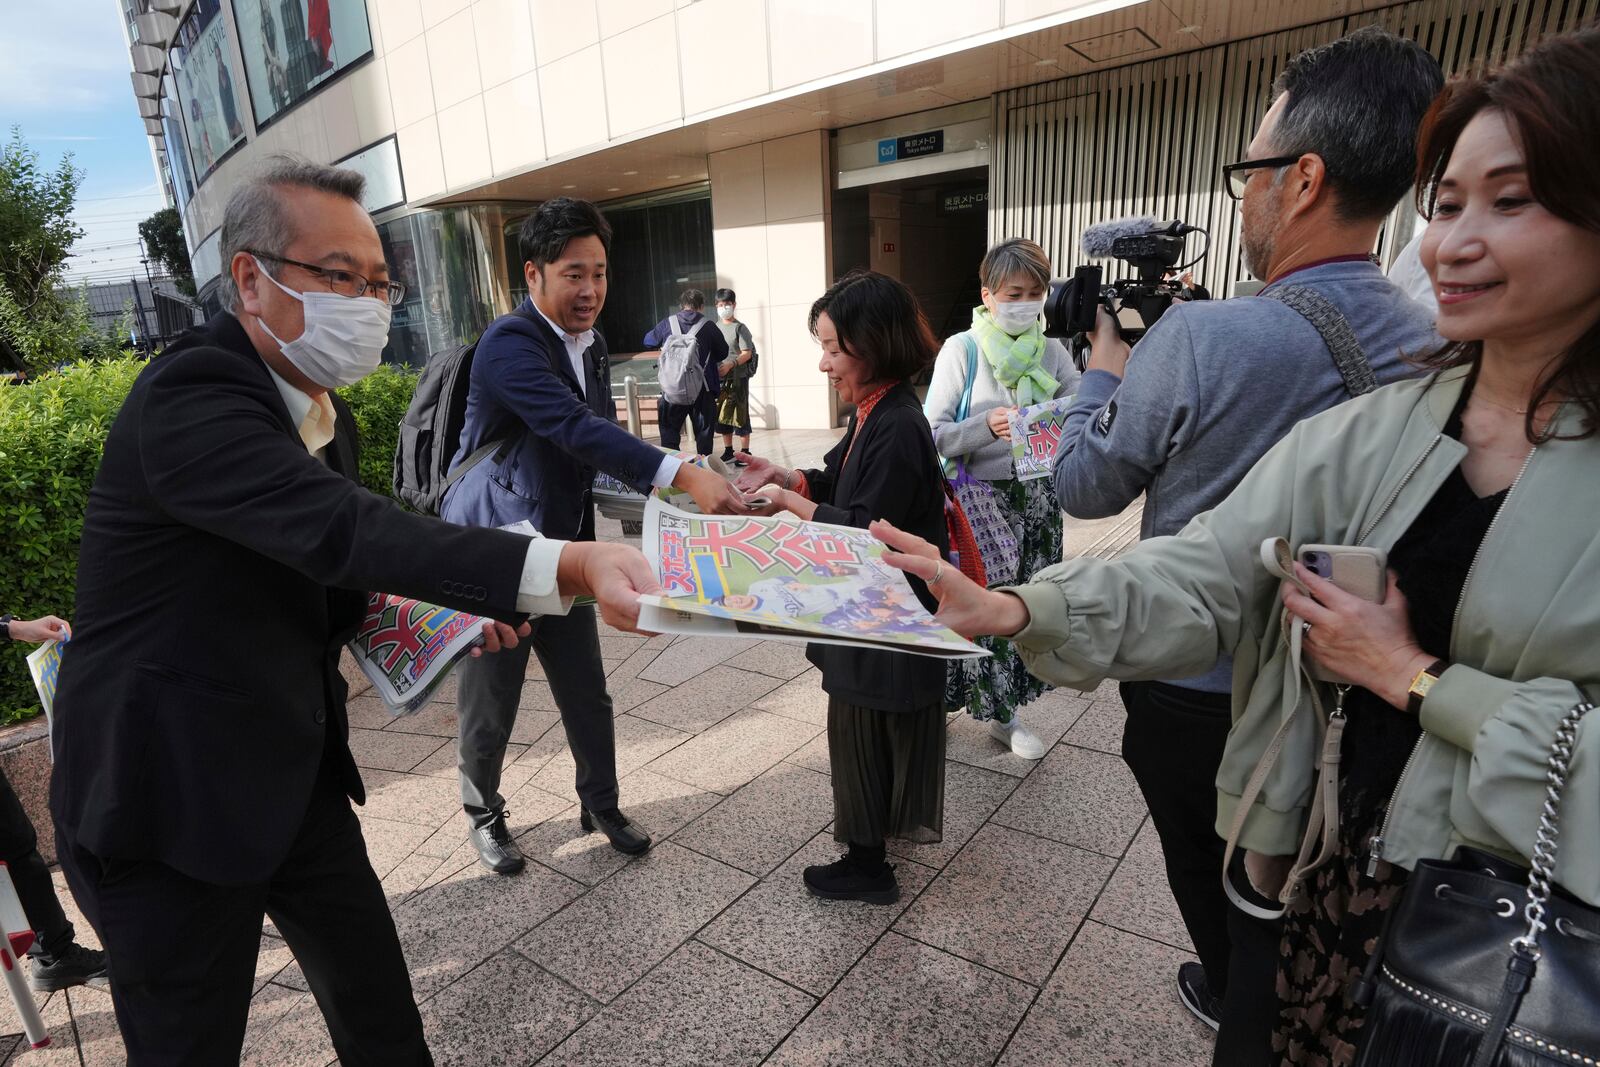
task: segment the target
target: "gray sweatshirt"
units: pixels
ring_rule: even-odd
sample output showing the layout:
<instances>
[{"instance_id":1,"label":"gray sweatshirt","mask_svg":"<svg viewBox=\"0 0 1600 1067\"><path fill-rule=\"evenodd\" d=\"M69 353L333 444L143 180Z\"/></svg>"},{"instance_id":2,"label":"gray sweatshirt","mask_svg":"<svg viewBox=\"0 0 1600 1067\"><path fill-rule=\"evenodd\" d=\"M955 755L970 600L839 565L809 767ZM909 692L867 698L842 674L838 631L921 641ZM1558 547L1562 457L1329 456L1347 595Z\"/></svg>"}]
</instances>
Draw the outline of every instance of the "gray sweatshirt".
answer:
<instances>
[{"instance_id":1,"label":"gray sweatshirt","mask_svg":"<svg viewBox=\"0 0 1600 1067\"><path fill-rule=\"evenodd\" d=\"M955 422L967 377L967 351L964 331L948 338L938 355L923 410L933 430L937 450L945 458L963 460L970 474L988 482L1014 477L1009 441L997 438L988 427L988 413L996 407L1017 407L1016 394L999 383L980 349L976 359L976 372L967 419ZM1048 338L1040 361L1042 368L1060 383L1055 397L1069 396L1078 388L1079 374L1062 342Z\"/></svg>"},{"instance_id":2,"label":"gray sweatshirt","mask_svg":"<svg viewBox=\"0 0 1600 1067\"><path fill-rule=\"evenodd\" d=\"M1322 338L1305 318L1277 300L1259 296L1174 304L1135 346L1123 379L1100 369L1084 374L1069 413L1052 476L1063 510L1080 519L1114 516L1145 493L1141 538L1177 533L1196 515L1221 503L1258 460L1299 421L1348 399L1341 377ZM1403 360L1439 345L1430 314L1387 280L1376 265L1363 260L1332 262L1294 272L1279 283L1312 287L1346 316L1382 385L1419 373ZM1208 674L1174 683L1215 693L1231 691L1231 660L1224 659Z\"/></svg>"}]
</instances>

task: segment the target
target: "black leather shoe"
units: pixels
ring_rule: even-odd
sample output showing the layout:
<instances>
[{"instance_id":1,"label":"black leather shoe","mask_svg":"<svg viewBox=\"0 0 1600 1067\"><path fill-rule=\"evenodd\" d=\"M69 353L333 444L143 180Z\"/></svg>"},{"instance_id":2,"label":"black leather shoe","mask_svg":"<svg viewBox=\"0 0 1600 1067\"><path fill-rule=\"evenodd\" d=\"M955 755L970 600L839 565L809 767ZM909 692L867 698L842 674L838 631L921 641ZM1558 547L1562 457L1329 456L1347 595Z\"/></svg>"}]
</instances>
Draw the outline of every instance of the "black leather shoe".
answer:
<instances>
[{"instance_id":1,"label":"black leather shoe","mask_svg":"<svg viewBox=\"0 0 1600 1067\"><path fill-rule=\"evenodd\" d=\"M802 874L805 884L812 895L829 900L856 900L876 904L893 904L899 899L899 889L894 866L886 863L863 864L848 855L831 864L807 866Z\"/></svg>"},{"instance_id":2,"label":"black leather shoe","mask_svg":"<svg viewBox=\"0 0 1600 1067\"><path fill-rule=\"evenodd\" d=\"M597 828L607 836L613 848L626 854L640 854L649 849L652 843L651 837L640 830L617 808L594 812L584 806L581 810L580 823L585 832L594 832Z\"/></svg>"},{"instance_id":3,"label":"black leather shoe","mask_svg":"<svg viewBox=\"0 0 1600 1067\"><path fill-rule=\"evenodd\" d=\"M498 874L510 875L520 872L525 867L525 859L507 829L506 822L507 811L496 812L492 820L482 825L475 825L470 832L470 839L477 851L481 862L492 871Z\"/></svg>"},{"instance_id":4,"label":"black leather shoe","mask_svg":"<svg viewBox=\"0 0 1600 1067\"><path fill-rule=\"evenodd\" d=\"M1191 961L1180 965L1177 977L1177 986L1180 999L1186 1008L1198 1019L1214 1031L1220 1030L1221 1003L1211 995L1205 969L1199 962Z\"/></svg>"}]
</instances>

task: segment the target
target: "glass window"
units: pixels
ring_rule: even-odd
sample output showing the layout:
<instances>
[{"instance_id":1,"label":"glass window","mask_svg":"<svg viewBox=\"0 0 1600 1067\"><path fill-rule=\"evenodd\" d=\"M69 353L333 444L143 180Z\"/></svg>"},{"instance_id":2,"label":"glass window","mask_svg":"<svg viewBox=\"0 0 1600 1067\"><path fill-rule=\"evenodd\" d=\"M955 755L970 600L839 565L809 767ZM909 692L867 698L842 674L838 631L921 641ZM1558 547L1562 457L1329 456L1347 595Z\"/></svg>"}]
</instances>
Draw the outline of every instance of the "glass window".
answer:
<instances>
[{"instance_id":1,"label":"glass window","mask_svg":"<svg viewBox=\"0 0 1600 1067\"><path fill-rule=\"evenodd\" d=\"M390 137L338 161L334 165L355 170L367 178L362 206L370 213L375 214L404 202L405 198L395 137Z\"/></svg>"},{"instance_id":2,"label":"glass window","mask_svg":"<svg viewBox=\"0 0 1600 1067\"><path fill-rule=\"evenodd\" d=\"M175 42L169 53L177 82L178 93L194 170L202 182L222 158L245 139L244 124L235 88L237 80L219 0L199 0L179 28Z\"/></svg>"},{"instance_id":3,"label":"glass window","mask_svg":"<svg viewBox=\"0 0 1600 1067\"><path fill-rule=\"evenodd\" d=\"M417 212L377 226L393 279L406 284L405 300L392 311L390 342L384 353L384 361L424 366L429 356L475 340L496 315L510 307L503 239L506 209L491 203Z\"/></svg>"},{"instance_id":4,"label":"glass window","mask_svg":"<svg viewBox=\"0 0 1600 1067\"><path fill-rule=\"evenodd\" d=\"M162 76L161 112L164 142L171 169L173 190L177 209L181 216L194 191L194 172L184 137L184 128L181 116L181 106L177 95L175 79L170 72Z\"/></svg>"},{"instance_id":5,"label":"glass window","mask_svg":"<svg viewBox=\"0 0 1600 1067\"><path fill-rule=\"evenodd\" d=\"M613 353L633 353L643 349L643 338L658 322L678 309L680 295L688 287L703 290L709 308L716 285L709 190L698 190L685 196L636 206L613 206L602 209L614 230L609 259L610 285L598 324Z\"/></svg>"},{"instance_id":6,"label":"glass window","mask_svg":"<svg viewBox=\"0 0 1600 1067\"><path fill-rule=\"evenodd\" d=\"M373 53L365 0L232 0L251 100L258 123L262 125L347 67Z\"/></svg>"}]
</instances>

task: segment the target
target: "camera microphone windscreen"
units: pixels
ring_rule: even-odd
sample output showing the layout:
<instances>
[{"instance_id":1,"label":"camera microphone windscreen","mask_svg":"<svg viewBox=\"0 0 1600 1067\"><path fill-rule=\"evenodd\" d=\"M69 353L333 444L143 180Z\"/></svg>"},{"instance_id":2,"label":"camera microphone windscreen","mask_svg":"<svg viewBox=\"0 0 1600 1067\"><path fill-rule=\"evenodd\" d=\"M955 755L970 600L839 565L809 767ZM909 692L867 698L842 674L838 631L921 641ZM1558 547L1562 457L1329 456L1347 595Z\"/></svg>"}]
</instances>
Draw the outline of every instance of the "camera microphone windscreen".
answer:
<instances>
[{"instance_id":1,"label":"camera microphone windscreen","mask_svg":"<svg viewBox=\"0 0 1600 1067\"><path fill-rule=\"evenodd\" d=\"M1102 258L1111 256L1113 243L1119 238L1144 235L1156 232L1160 226L1152 216L1138 216L1113 220L1092 225L1086 228L1080 239L1080 252L1086 258Z\"/></svg>"}]
</instances>

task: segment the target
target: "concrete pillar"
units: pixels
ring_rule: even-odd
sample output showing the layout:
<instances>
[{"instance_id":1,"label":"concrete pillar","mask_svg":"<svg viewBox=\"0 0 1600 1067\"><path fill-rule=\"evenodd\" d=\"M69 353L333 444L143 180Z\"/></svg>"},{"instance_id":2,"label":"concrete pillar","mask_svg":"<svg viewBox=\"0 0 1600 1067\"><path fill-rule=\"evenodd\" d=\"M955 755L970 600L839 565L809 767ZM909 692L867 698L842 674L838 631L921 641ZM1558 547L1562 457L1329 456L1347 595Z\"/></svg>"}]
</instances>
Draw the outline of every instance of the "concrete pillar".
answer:
<instances>
[{"instance_id":1,"label":"concrete pillar","mask_svg":"<svg viewBox=\"0 0 1600 1067\"><path fill-rule=\"evenodd\" d=\"M811 304L831 282L831 188L827 131L815 131L710 154L708 164L712 196L713 239L719 285L737 292L740 319L751 327L761 362L751 386L751 420L756 430L783 428L825 428L834 425L833 393L817 368L818 349L805 324Z\"/></svg>"},{"instance_id":2,"label":"concrete pillar","mask_svg":"<svg viewBox=\"0 0 1600 1067\"><path fill-rule=\"evenodd\" d=\"M870 240L870 269L897 279L901 278L901 198L898 192L874 189L869 192L868 205Z\"/></svg>"}]
</instances>

